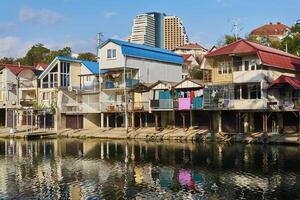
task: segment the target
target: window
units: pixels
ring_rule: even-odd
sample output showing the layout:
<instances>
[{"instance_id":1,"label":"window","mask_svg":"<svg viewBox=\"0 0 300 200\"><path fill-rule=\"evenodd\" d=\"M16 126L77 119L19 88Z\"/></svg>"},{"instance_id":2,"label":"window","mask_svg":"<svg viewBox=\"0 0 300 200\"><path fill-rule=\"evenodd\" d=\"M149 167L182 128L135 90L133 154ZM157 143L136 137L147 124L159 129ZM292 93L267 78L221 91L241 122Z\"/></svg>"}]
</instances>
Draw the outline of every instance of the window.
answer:
<instances>
[{"instance_id":1,"label":"window","mask_svg":"<svg viewBox=\"0 0 300 200\"><path fill-rule=\"evenodd\" d=\"M108 49L107 52L107 59L112 59L116 58L116 49Z\"/></svg>"},{"instance_id":2,"label":"window","mask_svg":"<svg viewBox=\"0 0 300 200\"><path fill-rule=\"evenodd\" d=\"M43 100L50 100L50 92L44 92L43 95Z\"/></svg>"},{"instance_id":3,"label":"window","mask_svg":"<svg viewBox=\"0 0 300 200\"><path fill-rule=\"evenodd\" d=\"M86 76L84 79L84 81L89 82L90 82L94 79L93 78L92 76Z\"/></svg>"},{"instance_id":4,"label":"window","mask_svg":"<svg viewBox=\"0 0 300 200\"><path fill-rule=\"evenodd\" d=\"M244 71L255 70L260 69L260 65L259 68L256 63L256 59L252 59L250 60L244 60Z\"/></svg>"},{"instance_id":5,"label":"window","mask_svg":"<svg viewBox=\"0 0 300 200\"><path fill-rule=\"evenodd\" d=\"M218 73L221 74L227 74L232 72L232 69L230 65L230 62L226 61L222 62L219 62L218 65Z\"/></svg>"},{"instance_id":6,"label":"window","mask_svg":"<svg viewBox=\"0 0 300 200\"><path fill-rule=\"evenodd\" d=\"M249 69L249 61L244 61L244 67L245 71L248 71Z\"/></svg>"},{"instance_id":7,"label":"window","mask_svg":"<svg viewBox=\"0 0 300 200\"><path fill-rule=\"evenodd\" d=\"M61 86L64 87L68 87L70 84L70 63L65 62L61 62L60 65L61 72L60 70L61 76Z\"/></svg>"}]
</instances>

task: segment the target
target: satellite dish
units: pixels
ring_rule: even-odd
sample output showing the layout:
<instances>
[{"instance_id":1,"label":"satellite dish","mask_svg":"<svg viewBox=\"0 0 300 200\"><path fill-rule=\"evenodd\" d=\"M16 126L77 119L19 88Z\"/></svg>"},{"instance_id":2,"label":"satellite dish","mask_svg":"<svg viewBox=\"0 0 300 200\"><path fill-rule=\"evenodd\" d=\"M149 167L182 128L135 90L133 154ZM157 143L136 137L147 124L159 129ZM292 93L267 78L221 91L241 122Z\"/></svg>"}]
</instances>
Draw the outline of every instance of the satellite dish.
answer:
<instances>
[{"instance_id":1,"label":"satellite dish","mask_svg":"<svg viewBox=\"0 0 300 200\"><path fill-rule=\"evenodd\" d=\"M68 91L71 92L72 92L73 89L72 86L68 86Z\"/></svg>"}]
</instances>

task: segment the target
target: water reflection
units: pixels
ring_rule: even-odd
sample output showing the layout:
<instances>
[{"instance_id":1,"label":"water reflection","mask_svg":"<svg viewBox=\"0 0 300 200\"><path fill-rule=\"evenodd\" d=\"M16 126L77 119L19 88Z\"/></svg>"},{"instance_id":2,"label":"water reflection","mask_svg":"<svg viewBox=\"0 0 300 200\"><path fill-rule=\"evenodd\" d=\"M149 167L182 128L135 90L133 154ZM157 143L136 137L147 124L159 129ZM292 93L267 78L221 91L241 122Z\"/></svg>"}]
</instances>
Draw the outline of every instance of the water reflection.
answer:
<instances>
[{"instance_id":1,"label":"water reflection","mask_svg":"<svg viewBox=\"0 0 300 200\"><path fill-rule=\"evenodd\" d=\"M157 143L118 141L78 140L66 139L62 140L41 140L35 141L13 140L0 140L0 198L17 198L64 199L156 199L281 199L300 199L300 148L291 146L241 145L177 143L173 142Z\"/></svg>"}]
</instances>

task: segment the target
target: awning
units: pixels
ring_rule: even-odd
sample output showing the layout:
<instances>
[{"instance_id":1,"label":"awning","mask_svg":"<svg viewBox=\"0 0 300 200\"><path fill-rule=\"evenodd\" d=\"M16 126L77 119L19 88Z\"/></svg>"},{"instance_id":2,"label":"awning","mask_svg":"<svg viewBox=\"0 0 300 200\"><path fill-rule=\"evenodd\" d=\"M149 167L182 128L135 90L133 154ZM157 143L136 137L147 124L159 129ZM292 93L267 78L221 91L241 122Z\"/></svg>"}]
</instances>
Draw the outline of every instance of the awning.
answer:
<instances>
[{"instance_id":1,"label":"awning","mask_svg":"<svg viewBox=\"0 0 300 200\"><path fill-rule=\"evenodd\" d=\"M273 81L272 80L272 84L269 87L269 89L276 87L282 87L288 85L292 87L297 90L299 90L300 88L300 79L298 78L282 75L281 76Z\"/></svg>"}]
</instances>

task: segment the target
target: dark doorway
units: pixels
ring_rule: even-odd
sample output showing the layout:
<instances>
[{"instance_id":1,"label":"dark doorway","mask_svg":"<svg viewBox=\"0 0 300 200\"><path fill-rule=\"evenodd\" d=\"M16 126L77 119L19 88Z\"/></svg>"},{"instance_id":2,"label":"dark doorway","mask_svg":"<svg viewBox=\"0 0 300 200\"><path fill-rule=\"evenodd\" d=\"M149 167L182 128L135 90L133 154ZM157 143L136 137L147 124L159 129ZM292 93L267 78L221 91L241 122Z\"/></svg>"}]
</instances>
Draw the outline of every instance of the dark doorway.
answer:
<instances>
[{"instance_id":1,"label":"dark doorway","mask_svg":"<svg viewBox=\"0 0 300 200\"><path fill-rule=\"evenodd\" d=\"M83 127L83 115L66 115L66 128L75 129L82 129Z\"/></svg>"}]
</instances>

